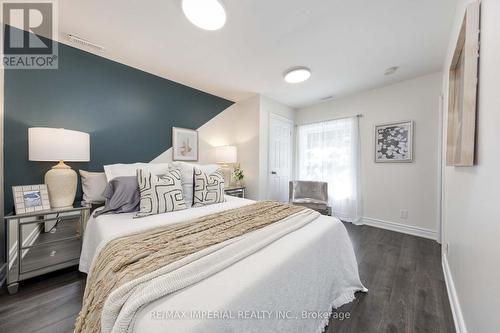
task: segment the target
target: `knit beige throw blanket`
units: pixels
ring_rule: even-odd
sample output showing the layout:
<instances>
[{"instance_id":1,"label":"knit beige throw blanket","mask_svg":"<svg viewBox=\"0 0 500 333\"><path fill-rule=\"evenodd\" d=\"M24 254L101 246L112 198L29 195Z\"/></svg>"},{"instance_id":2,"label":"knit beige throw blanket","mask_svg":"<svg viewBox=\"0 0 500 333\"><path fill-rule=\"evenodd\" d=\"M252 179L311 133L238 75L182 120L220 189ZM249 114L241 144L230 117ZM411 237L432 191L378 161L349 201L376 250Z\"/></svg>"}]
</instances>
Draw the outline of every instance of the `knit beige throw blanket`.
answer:
<instances>
[{"instance_id":1,"label":"knit beige throw blanket","mask_svg":"<svg viewBox=\"0 0 500 333\"><path fill-rule=\"evenodd\" d=\"M305 208L296 206L268 201L262 201L254 204L209 215L186 222L164 226L144 232L115 239L106 244L94 261L88 277L81 310L75 324L75 332L101 332L100 320L103 306L109 294L115 289L126 283L211 246L267 226L290 216Z\"/></svg>"}]
</instances>

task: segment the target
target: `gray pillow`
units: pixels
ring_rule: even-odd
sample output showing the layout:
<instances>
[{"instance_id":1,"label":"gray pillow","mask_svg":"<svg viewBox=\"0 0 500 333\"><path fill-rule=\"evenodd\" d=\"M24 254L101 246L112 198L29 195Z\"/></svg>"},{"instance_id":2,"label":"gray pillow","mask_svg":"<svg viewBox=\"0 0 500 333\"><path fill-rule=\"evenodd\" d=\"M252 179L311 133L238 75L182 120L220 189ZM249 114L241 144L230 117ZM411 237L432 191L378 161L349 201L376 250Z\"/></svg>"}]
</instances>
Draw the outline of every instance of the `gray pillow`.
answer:
<instances>
[{"instance_id":1,"label":"gray pillow","mask_svg":"<svg viewBox=\"0 0 500 333\"><path fill-rule=\"evenodd\" d=\"M80 173L83 192L83 200L88 203L103 203L105 200L103 193L107 185L106 177L104 172L91 172L83 170L79 170L79 174Z\"/></svg>"},{"instance_id":2,"label":"gray pillow","mask_svg":"<svg viewBox=\"0 0 500 333\"><path fill-rule=\"evenodd\" d=\"M95 217L104 214L113 214L135 212L139 210L140 198L139 186L136 176L125 176L121 177L115 177L109 182L103 194L106 199L106 202L103 210L94 212Z\"/></svg>"}]
</instances>

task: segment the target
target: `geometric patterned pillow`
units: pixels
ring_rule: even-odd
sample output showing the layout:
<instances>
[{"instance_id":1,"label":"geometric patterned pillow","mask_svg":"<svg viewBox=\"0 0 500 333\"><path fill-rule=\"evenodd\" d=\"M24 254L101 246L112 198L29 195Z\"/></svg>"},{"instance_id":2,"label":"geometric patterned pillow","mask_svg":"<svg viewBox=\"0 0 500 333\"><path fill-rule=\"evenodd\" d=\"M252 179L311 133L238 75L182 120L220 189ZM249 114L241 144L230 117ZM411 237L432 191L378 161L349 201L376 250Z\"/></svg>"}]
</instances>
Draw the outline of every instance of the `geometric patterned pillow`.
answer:
<instances>
[{"instance_id":1,"label":"geometric patterned pillow","mask_svg":"<svg viewBox=\"0 0 500 333\"><path fill-rule=\"evenodd\" d=\"M137 172L137 178L139 186L140 196L140 209L135 217L140 217L186 209L186 205L184 201L181 183L181 172L177 169L171 169L166 174L158 175L151 174L148 170L138 169Z\"/></svg>"},{"instance_id":2,"label":"geometric patterned pillow","mask_svg":"<svg viewBox=\"0 0 500 333\"><path fill-rule=\"evenodd\" d=\"M194 186L193 203L193 207L197 207L204 206L212 204L224 202L225 201L224 194L224 177L221 171L218 170L210 174L207 174L199 169L195 167L194 170L194 180L193 184Z\"/></svg>"}]
</instances>

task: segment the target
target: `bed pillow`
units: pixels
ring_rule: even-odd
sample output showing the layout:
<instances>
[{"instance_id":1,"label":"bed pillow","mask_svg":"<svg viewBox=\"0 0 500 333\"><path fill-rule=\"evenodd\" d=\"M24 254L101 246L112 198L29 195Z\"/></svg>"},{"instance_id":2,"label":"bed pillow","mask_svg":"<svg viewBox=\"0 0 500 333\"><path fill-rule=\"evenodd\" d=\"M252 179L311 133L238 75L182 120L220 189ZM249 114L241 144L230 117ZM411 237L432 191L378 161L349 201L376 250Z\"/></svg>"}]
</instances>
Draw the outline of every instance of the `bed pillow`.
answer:
<instances>
[{"instance_id":1,"label":"bed pillow","mask_svg":"<svg viewBox=\"0 0 500 333\"><path fill-rule=\"evenodd\" d=\"M125 177L116 177L108 183L104 192L104 196L106 200L105 206L103 210L97 211L94 214L95 217L103 214L111 214L135 212L139 210L140 196L138 182L136 176L127 176Z\"/></svg>"},{"instance_id":2,"label":"bed pillow","mask_svg":"<svg viewBox=\"0 0 500 333\"><path fill-rule=\"evenodd\" d=\"M169 168L169 163L140 163L124 164L118 163L120 164L105 165L104 169L106 176L108 182L112 180L113 178L118 177L132 176L136 177L136 173L138 169L142 169L147 170L153 174L156 175L167 173Z\"/></svg>"},{"instance_id":3,"label":"bed pillow","mask_svg":"<svg viewBox=\"0 0 500 333\"><path fill-rule=\"evenodd\" d=\"M193 207L197 207L220 203L225 201L224 194L224 177L221 170L218 170L212 173L207 173L196 167L194 169L194 184Z\"/></svg>"},{"instance_id":4,"label":"bed pillow","mask_svg":"<svg viewBox=\"0 0 500 333\"><path fill-rule=\"evenodd\" d=\"M137 180L139 185L140 197L140 206L139 211L135 217L141 217L169 212L186 209L186 205L184 201L181 183L181 171L178 169L170 169L167 173L160 175L155 175L149 171L144 169L139 169L137 172Z\"/></svg>"},{"instance_id":5,"label":"bed pillow","mask_svg":"<svg viewBox=\"0 0 500 333\"><path fill-rule=\"evenodd\" d=\"M210 174L218 170L219 166L214 164L200 165L191 163L181 162L175 162L171 164L172 168L180 169L182 176L182 187L184 196L184 200L187 206L187 207L191 207L193 203L193 183L194 167L198 168L204 172Z\"/></svg>"},{"instance_id":6,"label":"bed pillow","mask_svg":"<svg viewBox=\"0 0 500 333\"><path fill-rule=\"evenodd\" d=\"M81 177L81 181L83 193L83 200L88 203L92 204L105 202L104 191L107 185L106 177L104 172L90 172L83 170L78 170Z\"/></svg>"}]
</instances>

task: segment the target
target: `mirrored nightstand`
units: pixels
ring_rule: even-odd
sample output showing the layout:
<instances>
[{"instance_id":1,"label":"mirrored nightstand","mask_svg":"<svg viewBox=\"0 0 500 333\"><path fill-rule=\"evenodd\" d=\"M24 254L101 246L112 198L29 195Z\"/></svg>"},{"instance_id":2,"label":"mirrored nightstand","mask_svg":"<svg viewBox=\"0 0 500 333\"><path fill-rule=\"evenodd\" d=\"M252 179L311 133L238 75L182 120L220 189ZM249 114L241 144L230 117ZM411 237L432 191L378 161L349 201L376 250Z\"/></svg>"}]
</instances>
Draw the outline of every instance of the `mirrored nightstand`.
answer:
<instances>
[{"instance_id":1,"label":"mirrored nightstand","mask_svg":"<svg viewBox=\"0 0 500 333\"><path fill-rule=\"evenodd\" d=\"M76 203L73 207L61 208L15 215L11 214L5 216L5 220L7 240L7 285L9 293L13 294L17 292L19 281L60 269L71 266L78 265L81 249L83 231L90 214L90 206L83 206Z\"/></svg>"},{"instance_id":2,"label":"mirrored nightstand","mask_svg":"<svg viewBox=\"0 0 500 333\"><path fill-rule=\"evenodd\" d=\"M224 189L226 195L234 196L236 197L245 198L245 187L230 187Z\"/></svg>"}]
</instances>

